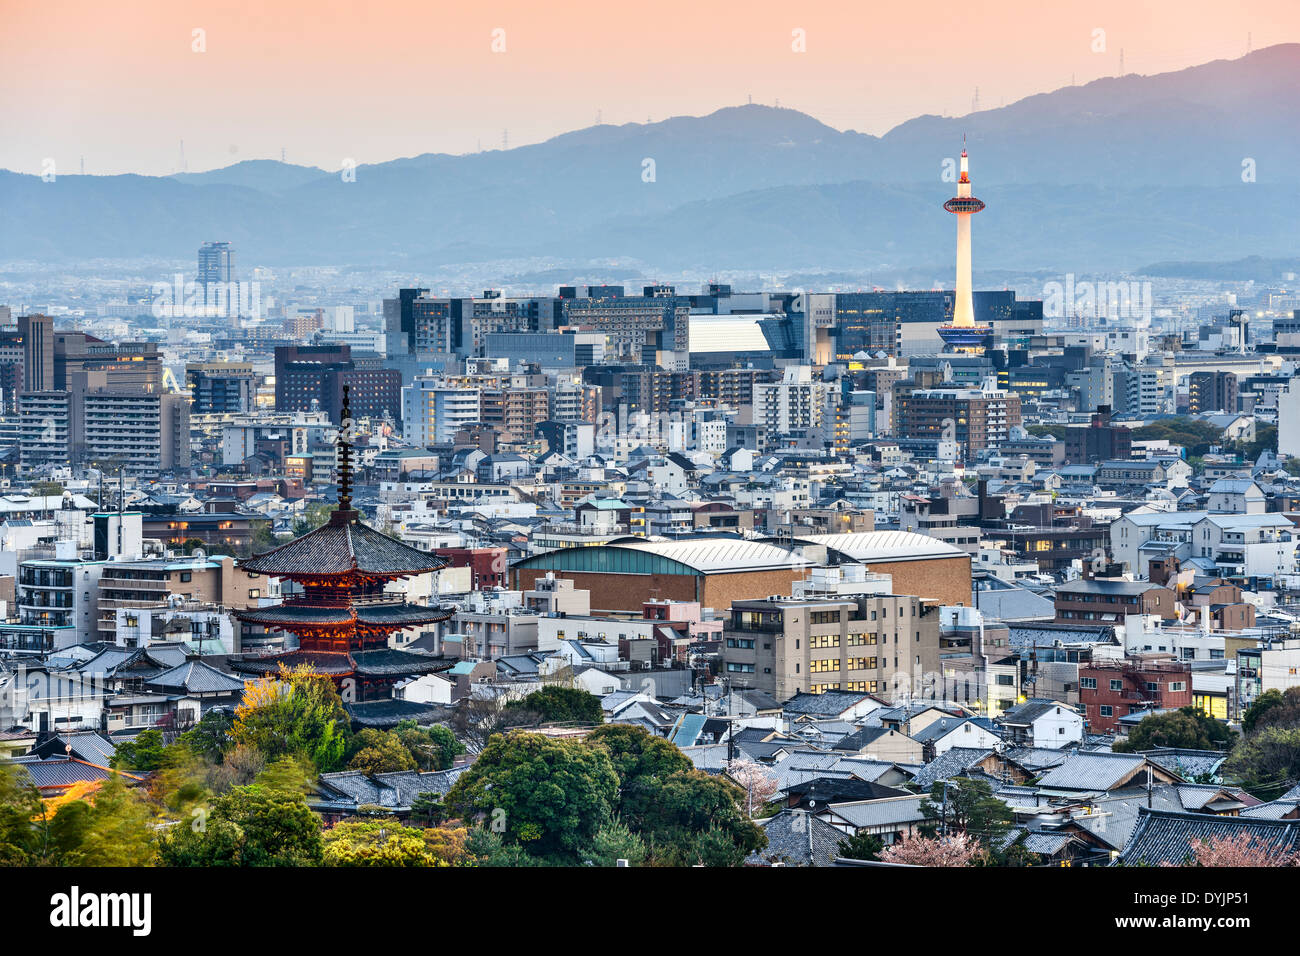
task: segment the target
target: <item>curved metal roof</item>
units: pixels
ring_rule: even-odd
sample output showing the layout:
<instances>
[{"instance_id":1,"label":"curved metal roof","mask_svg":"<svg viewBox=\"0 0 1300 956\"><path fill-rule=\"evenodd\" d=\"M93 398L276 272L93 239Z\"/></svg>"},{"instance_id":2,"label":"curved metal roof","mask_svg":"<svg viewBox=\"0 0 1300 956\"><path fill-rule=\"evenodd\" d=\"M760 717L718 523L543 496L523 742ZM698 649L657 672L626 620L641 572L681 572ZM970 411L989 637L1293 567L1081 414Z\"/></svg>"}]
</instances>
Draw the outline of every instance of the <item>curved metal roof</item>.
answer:
<instances>
[{"instance_id":1,"label":"curved metal roof","mask_svg":"<svg viewBox=\"0 0 1300 956\"><path fill-rule=\"evenodd\" d=\"M598 546L560 549L528 557L516 563L515 567L541 568L558 570L621 573L715 574L777 569L804 570L814 563L783 548L765 542L732 538L694 536L686 539L623 539Z\"/></svg>"},{"instance_id":2,"label":"curved metal roof","mask_svg":"<svg viewBox=\"0 0 1300 956\"><path fill-rule=\"evenodd\" d=\"M903 561L935 558L970 557L967 553L947 543L932 537L912 532L890 530L886 531L861 532L804 536L796 540L824 546L856 561L865 562Z\"/></svg>"}]
</instances>

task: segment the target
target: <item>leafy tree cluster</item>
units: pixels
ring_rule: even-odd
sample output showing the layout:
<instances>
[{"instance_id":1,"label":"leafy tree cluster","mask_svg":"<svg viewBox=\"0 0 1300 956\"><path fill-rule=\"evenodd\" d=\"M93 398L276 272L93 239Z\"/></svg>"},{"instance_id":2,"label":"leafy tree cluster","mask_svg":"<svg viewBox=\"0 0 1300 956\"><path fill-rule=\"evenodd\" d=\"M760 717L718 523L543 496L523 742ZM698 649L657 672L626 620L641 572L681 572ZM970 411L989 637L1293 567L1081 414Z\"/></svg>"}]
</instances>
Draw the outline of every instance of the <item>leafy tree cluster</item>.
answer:
<instances>
[{"instance_id":1,"label":"leafy tree cluster","mask_svg":"<svg viewBox=\"0 0 1300 956\"><path fill-rule=\"evenodd\" d=\"M1223 722L1210 716L1198 707L1186 706L1172 712L1148 715L1142 719L1124 741L1117 742L1112 749L1118 752L1134 753L1159 748L1172 748L1206 750L1229 750L1238 735Z\"/></svg>"},{"instance_id":2,"label":"leafy tree cluster","mask_svg":"<svg viewBox=\"0 0 1300 956\"><path fill-rule=\"evenodd\" d=\"M508 720L513 715L527 715L539 723L552 723L561 722L591 724L603 723L603 715L599 698L579 688L550 685L528 695L520 700L508 703L503 709Z\"/></svg>"},{"instance_id":3,"label":"leafy tree cluster","mask_svg":"<svg viewBox=\"0 0 1300 956\"><path fill-rule=\"evenodd\" d=\"M1274 799L1300 782L1300 686L1283 691L1271 690L1257 697L1244 713L1242 722L1243 736L1221 768L1225 779L1231 779L1262 799Z\"/></svg>"},{"instance_id":4,"label":"leafy tree cluster","mask_svg":"<svg viewBox=\"0 0 1300 956\"><path fill-rule=\"evenodd\" d=\"M532 859L561 864L586 863L605 865L619 858L665 865L735 866L767 840L744 810L746 792L729 781L696 770L680 749L638 727L604 724L581 741L567 741L519 731L493 737L474 765L461 775L445 800L449 811L477 821L501 840L503 853L513 846Z\"/></svg>"},{"instance_id":5,"label":"leafy tree cluster","mask_svg":"<svg viewBox=\"0 0 1300 956\"><path fill-rule=\"evenodd\" d=\"M413 721L407 721L391 732L369 728L361 730L351 738L346 754L347 769L373 773L419 770L423 771L449 769L457 755L464 752L465 748L446 727L419 728Z\"/></svg>"},{"instance_id":6,"label":"leafy tree cluster","mask_svg":"<svg viewBox=\"0 0 1300 956\"><path fill-rule=\"evenodd\" d=\"M1212 446L1223 444L1223 430L1203 420L1182 416L1178 416L1155 421L1134 430L1132 437L1136 440L1148 441L1155 440L1166 440L1173 444L1184 448L1188 456L1204 456Z\"/></svg>"}]
</instances>

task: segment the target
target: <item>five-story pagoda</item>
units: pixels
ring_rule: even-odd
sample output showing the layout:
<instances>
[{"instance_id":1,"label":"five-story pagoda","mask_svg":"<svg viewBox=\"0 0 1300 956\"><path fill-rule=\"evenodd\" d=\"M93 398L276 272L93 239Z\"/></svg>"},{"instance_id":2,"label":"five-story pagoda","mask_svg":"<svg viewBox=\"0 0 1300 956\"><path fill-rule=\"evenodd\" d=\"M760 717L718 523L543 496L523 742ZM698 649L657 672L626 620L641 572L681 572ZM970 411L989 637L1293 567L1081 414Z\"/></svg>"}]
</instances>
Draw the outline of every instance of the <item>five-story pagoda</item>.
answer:
<instances>
[{"instance_id":1,"label":"five-story pagoda","mask_svg":"<svg viewBox=\"0 0 1300 956\"><path fill-rule=\"evenodd\" d=\"M282 664L291 668L305 664L334 679L352 717L362 725L390 726L402 719L424 717L430 708L392 698L392 687L400 679L450 668L453 662L390 648L387 639L398 630L448 619L452 612L439 607L409 604L384 591L388 582L441 569L448 563L437 556L412 547L364 524L352 506L352 451L348 386L343 386L343 419L338 438L339 468L338 506L326 524L285 544L240 562L242 569L292 581L282 604L236 612L241 621L295 634L300 648L275 655L231 660L231 667L241 672L273 676Z\"/></svg>"}]
</instances>

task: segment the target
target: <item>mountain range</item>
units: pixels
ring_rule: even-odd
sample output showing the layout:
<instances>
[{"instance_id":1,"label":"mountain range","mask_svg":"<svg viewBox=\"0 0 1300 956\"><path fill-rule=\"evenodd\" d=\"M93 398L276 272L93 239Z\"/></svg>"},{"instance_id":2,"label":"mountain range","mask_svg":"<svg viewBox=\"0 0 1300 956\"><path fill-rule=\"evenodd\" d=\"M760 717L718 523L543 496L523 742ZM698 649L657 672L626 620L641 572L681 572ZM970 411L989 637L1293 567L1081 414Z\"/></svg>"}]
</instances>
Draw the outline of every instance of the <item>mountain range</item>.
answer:
<instances>
[{"instance_id":1,"label":"mountain range","mask_svg":"<svg viewBox=\"0 0 1300 956\"><path fill-rule=\"evenodd\" d=\"M1294 257L1300 248L1292 178L1300 143L1300 44L1286 44L1164 75L1104 78L958 118L921 116L878 136L834 129L799 111L752 105L649 124L601 125L557 136L540 144L463 155L429 154L357 167L352 183L336 172L266 160L245 161L222 169L171 176L59 176L56 181L0 170L0 203L8 228L0 231L0 259L69 263L94 258L189 258L202 240L233 241L242 265L331 264L428 271L449 264L535 257L563 260L635 259L653 268L894 270L930 266L947 275L955 229L940 205L954 192L951 172L965 136L976 193L988 206L975 222L976 267L992 269L1135 270L1147 263L1220 262L1251 257Z\"/></svg>"}]
</instances>

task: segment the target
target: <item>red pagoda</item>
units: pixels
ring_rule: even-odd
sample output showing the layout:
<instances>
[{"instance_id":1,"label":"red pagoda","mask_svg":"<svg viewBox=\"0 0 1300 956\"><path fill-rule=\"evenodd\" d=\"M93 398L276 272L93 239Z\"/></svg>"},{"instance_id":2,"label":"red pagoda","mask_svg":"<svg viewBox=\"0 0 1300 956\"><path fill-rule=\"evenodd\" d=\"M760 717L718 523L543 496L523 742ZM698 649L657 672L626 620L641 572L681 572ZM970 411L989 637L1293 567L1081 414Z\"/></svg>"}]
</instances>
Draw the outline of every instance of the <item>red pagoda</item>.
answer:
<instances>
[{"instance_id":1,"label":"red pagoda","mask_svg":"<svg viewBox=\"0 0 1300 956\"><path fill-rule=\"evenodd\" d=\"M424 705L392 698L392 687L400 679L450 668L454 662L389 648L388 637L403 628L447 620L453 613L438 606L421 606L394 600L384 589L388 582L441 569L448 563L440 557L412 547L364 524L352 506L352 447L347 435L351 427L348 386L343 387L343 422L339 434L339 505L324 525L285 544L240 562L242 569L292 581L280 605L236 612L241 621L296 635L299 649L274 655L229 661L236 671L261 675L276 674L281 664L291 668L305 664L334 679L354 722L371 726L391 726L403 719L433 716L433 711Z\"/></svg>"}]
</instances>

